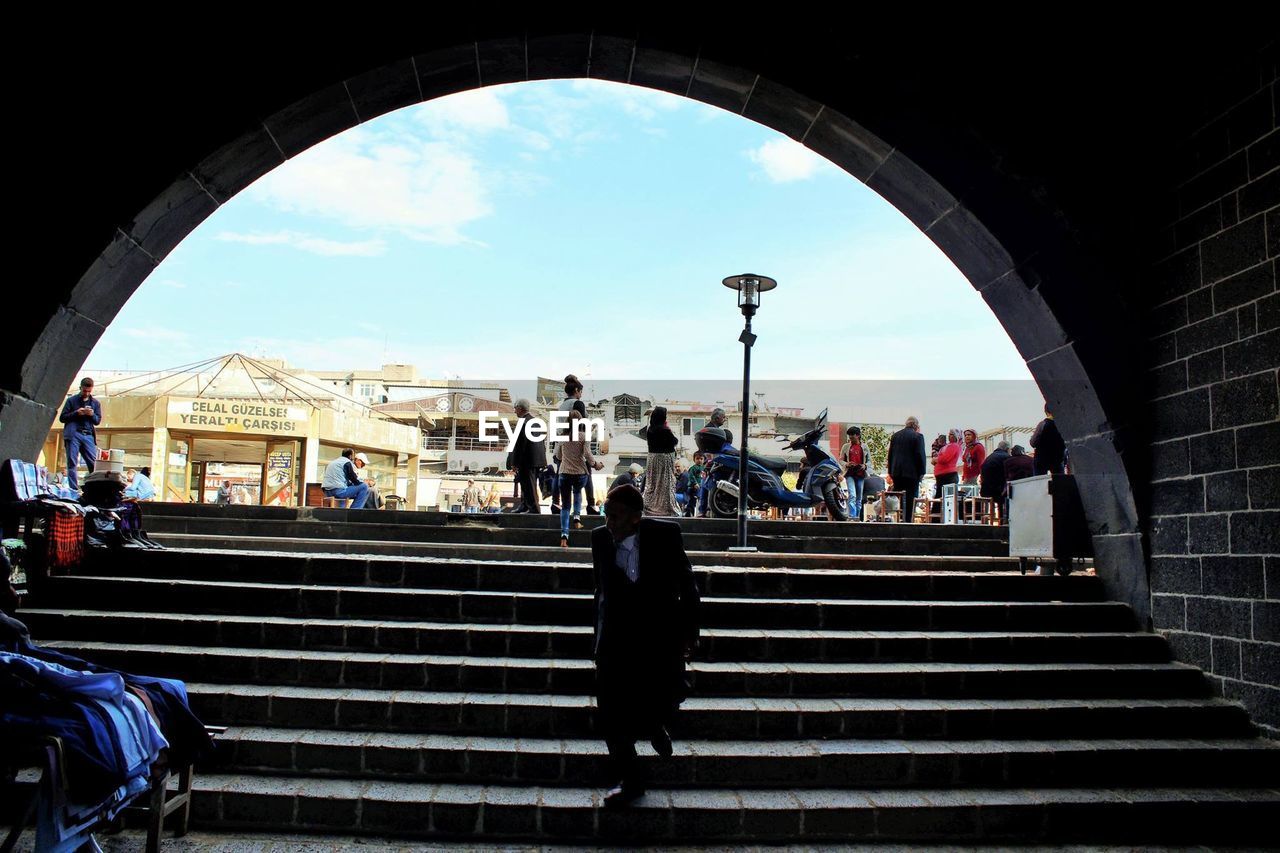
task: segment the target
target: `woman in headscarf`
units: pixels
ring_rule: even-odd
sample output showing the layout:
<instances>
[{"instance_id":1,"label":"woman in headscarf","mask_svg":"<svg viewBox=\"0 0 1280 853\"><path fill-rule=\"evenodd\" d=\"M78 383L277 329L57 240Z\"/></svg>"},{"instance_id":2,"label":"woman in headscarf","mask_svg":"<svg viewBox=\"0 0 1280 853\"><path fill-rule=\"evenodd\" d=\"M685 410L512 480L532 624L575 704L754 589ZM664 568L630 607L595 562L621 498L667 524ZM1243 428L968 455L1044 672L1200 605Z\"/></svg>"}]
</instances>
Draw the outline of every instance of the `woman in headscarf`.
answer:
<instances>
[{"instance_id":1,"label":"woman in headscarf","mask_svg":"<svg viewBox=\"0 0 1280 853\"><path fill-rule=\"evenodd\" d=\"M943 486L957 484L959 479L958 470L961 463L963 432L958 427L949 431L947 435L947 442L937 453L934 465L935 487L934 498L941 498Z\"/></svg>"},{"instance_id":2,"label":"woman in headscarf","mask_svg":"<svg viewBox=\"0 0 1280 853\"><path fill-rule=\"evenodd\" d=\"M674 471L675 451L679 443L677 438L667 424L667 408L657 405L651 414L648 426L641 430L641 437L646 439L648 450L647 463L645 467L644 496L645 515L656 516L679 516L680 511L675 494L676 475Z\"/></svg>"},{"instance_id":3,"label":"woman in headscarf","mask_svg":"<svg viewBox=\"0 0 1280 853\"><path fill-rule=\"evenodd\" d=\"M968 485L974 485L978 483L982 467L986 457L985 446L978 442L976 431L972 429L966 429L963 433L963 461L961 483Z\"/></svg>"}]
</instances>

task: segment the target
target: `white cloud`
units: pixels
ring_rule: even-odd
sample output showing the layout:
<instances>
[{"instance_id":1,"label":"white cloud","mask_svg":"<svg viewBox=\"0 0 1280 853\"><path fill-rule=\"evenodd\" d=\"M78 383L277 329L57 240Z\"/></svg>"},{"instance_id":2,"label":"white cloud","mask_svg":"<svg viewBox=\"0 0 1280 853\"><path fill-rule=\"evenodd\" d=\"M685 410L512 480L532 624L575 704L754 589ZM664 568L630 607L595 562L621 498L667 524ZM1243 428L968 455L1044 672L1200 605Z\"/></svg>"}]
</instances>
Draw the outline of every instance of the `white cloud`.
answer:
<instances>
[{"instance_id":1,"label":"white cloud","mask_svg":"<svg viewBox=\"0 0 1280 853\"><path fill-rule=\"evenodd\" d=\"M591 79L579 79L573 81L571 89L597 104L617 107L627 115L647 122L657 118L660 113L680 111L688 102L685 98L666 91L610 81Z\"/></svg>"},{"instance_id":2,"label":"white cloud","mask_svg":"<svg viewBox=\"0 0 1280 853\"><path fill-rule=\"evenodd\" d=\"M236 242L251 245L283 245L314 254L325 256L348 256L371 257L385 254L386 243L380 239L373 239L361 241L338 241L314 237L304 233L289 231L241 233L225 231L219 233L215 239L226 242Z\"/></svg>"},{"instance_id":3,"label":"white cloud","mask_svg":"<svg viewBox=\"0 0 1280 853\"><path fill-rule=\"evenodd\" d=\"M377 133L358 127L304 152L264 177L248 191L252 197L281 211L333 219L352 228L396 231L415 240L451 245L471 241L462 234L462 227L492 212L477 160L456 144L442 141L425 141L395 130Z\"/></svg>"},{"instance_id":4,"label":"white cloud","mask_svg":"<svg viewBox=\"0 0 1280 853\"><path fill-rule=\"evenodd\" d=\"M793 140L787 139L777 139L765 143L757 148L746 152L748 159L761 168L769 180L775 183L784 183L808 179L817 173L827 163L821 157Z\"/></svg>"},{"instance_id":5,"label":"white cloud","mask_svg":"<svg viewBox=\"0 0 1280 853\"><path fill-rule=\"evenodd\" d=\"M458 130L476 133L482 133L511 129L510 113L496 90L488 88L468 91L431 101L421 106L413 113L415 121L436 133L449 134Z\"/></svg>"},{"instance_id":6,"label":"white cloud","mask_svg":"<svg viewBox=\"0 0 1280 853\"><path fill-rule=\"evenodd\" d=\"M157 282L158 285L173 289L186 289L187 286L184 282L173 279L165 279Z\"/></svg>"}]
</instances>

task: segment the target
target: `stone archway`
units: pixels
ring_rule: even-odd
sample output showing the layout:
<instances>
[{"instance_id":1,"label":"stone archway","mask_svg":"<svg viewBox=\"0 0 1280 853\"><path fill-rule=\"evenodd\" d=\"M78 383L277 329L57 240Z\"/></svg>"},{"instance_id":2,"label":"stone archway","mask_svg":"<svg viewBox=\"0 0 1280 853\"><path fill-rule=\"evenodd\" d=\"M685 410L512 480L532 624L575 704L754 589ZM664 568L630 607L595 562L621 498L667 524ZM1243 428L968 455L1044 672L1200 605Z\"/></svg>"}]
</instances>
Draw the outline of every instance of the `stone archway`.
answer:
<instances>
[{"instance_id":1,"label":"stone archway","mask_svg":"<svg viewBox=\"0 0 1280 853\"><path fill-rule=\"evenodd\" d=\"M552 35L522 35L465 41L416 53L319 88L232 137L217 138L218 149L190 162L182 173L119 227L75 285L62 296L23 358L16 386L4 405L0 450L9 456L33 454L76 370L118 310L152 270L196 225L256 178L314 144L380 114L436 97L488 85L538 79L591 77L662 89L740 114L790 136L840 166L896 206L950 257L988 303L1010 336L1058 416L1080 474L1102 575L1112 598L1130 603L1146 622L1151 602L1141 541L1138 505L1122 453L1124 431L1133 421L1117 388L1115 344L1095 333L1096 318L1080 311L1080 297L1106 287L1088 254L1053 210L1005 209L1001 203L1025 188L1016 177L997 169L963 174L939 160L937 174L926 161L927 148L903 126L901 140L879 135L855 121L858 97L804 92L729 60L724 46L685 50L654 46L636 38L590 31Z\"/></svg>"}]
</instances>

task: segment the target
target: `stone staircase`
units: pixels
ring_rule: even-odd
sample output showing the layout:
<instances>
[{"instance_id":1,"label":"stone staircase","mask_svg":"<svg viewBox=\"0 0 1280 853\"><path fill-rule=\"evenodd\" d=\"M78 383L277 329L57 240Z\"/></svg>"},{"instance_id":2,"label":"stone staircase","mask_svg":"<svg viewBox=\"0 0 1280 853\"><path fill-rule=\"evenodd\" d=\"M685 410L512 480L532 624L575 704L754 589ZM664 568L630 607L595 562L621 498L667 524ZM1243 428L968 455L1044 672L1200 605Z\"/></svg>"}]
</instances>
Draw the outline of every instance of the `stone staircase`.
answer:
<instances>
[{"instance_id":1,"label":"stone staircase","mask_svg":"<svg viewBox=\"0 0 1280 853\"><path fill-rule=\"evenodd\" d=\"M591 574L586 547L552 548L558 533L550 517L243 509L158 507L148 510L148 529L180 549L120 554L93 561L77 576L52 579L23 617L38 640L124 669L183 677L205 721L229 726L216 764L198 778L195 820L207 830L336 833L479 843L712 844L907 842L1274 843L1280 784L1280 745L1257 737L1242 707L1211 696L1201 671L1172 661L1163 637L1139 631L1128 606L1104 600L1097 576L1020 577L996 529L776 522L756 525L764 555L717 554L732 536L731 522L685 524L704 603L703 644L690 673L695 692L678 717L673 758L652 758L653 784L644 800L622 813L601 808L605 748L593 733L590 660ZM810 530L816 543L800 554L787 547Z\"/></svg>"}]
</instances>

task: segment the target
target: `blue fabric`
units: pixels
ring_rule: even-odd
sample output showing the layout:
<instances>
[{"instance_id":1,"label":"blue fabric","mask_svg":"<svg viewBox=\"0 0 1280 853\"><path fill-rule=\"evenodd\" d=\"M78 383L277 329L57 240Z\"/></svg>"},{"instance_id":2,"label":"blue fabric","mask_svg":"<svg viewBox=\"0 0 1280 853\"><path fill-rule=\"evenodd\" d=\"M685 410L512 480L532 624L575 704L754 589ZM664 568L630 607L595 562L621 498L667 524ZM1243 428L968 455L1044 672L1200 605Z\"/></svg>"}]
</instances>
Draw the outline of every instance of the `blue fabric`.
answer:
<instances>
[{"instance_id":1,"label":"blue fabric","mask_svg":"<svg viewBox=\"0 0 1280 853\"><path fill-rule=\"evenodd\" d=\"M353 500L350 509L360 509L364 507L370 491L368 485L364 483L337 489L323 488L325 495L336 498Z\"/></svg>"},{"instance_id":2,"label":"blue fabric","mask_svg":"<svg viewBox=\"0 0 1280 853\"><path fill-rule=\"evenodd\" d=\"M212 749L212 743L201 720L192 713L184 682L179 680L120 672L128 686L143 690L150 699L161 729L169 740L171 764L175 766L189 764ZM73 670L111 674L117 672L54 649L34 645L26 638L5 647L26 656L58 664Z\"/></svg>"},{"instance_id":3,"label":"blue fabric","mask_svg":"<svg viewBox=\"0 0 1280 853\"><path fill-rule=\"evenodd\" d=\"M846 476L846 482L848 489L850 513L851 518L861 518L863 503L865 482L866 478L860 478L852 476Z\"/></svg>"},{"instance_id":4,"label":"blue fabric","mask_svg":"<svg viewBox=\"0 0 1280 853\"><path fill-rule=\"evenodd\" d=\"M117 788L141 777L144 788L151 764L168 744L137 697L126 692L124 679L118 674L78 672L61 665L18 654L0 652L0 680L7 703L0 715L0 742L14 743L45 735L60 736L68 749L68 789L74 802L96 803Z\"/></svg>"},{"instance_id":5,"label":"blue fabric","mask_svg":"<svg viewBox=\"0 0 1280 853\"><path fill-rule=\"evenodd\" d=\"M559 497L562 535L567 535L571 516L569 506L571 491L572 495L573 510L572 515L576 516L581 514L583 488L589 475L585 474L563 474L558 475L559 487Z\"/></svg>"}]
</instances>

